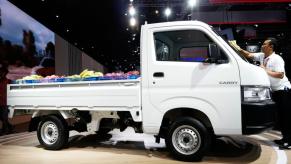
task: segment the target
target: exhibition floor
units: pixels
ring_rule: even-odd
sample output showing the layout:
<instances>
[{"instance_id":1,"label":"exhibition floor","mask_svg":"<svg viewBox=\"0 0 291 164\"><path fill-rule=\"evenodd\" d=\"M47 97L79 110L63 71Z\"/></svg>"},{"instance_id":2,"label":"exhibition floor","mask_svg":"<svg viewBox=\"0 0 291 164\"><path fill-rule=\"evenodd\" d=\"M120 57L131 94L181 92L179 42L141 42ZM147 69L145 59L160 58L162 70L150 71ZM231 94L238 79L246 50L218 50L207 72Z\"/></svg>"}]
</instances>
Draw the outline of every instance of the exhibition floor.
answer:
<instances>
[{"instance_id":1,"label":"exhibition floor","mask_svg":"<svg viewBox=\"0 0 291 164\"><path fill-rule=\"evenodd\" d=\"M170 154L166 150L164 141L163 139L159 145L154 142L154 137L146 134L138 134L134 133L133 129L129 128L123 132L119 132L119 130L114 130L103 136L99 136L94 134L70 132L70 137L69 146L63 150L57 151L49 151L42 148L37 139L36 132L23 132L0 136L0 163L4 164L8 163L12 164L17 163L28 163L32 164L49 163L104 163L108 164L127 163L168 163L184 163L171 158ZM276 131L269 131L259 135L223 137L216 140L216 142L209 153L202 160L203 163L265 163L263 164L287 163L291 158L291 151L287 150L280 150L271 140L280 138L280 133ZM23 124L20 126L28 126ZM16 125L16 131L18 126Z\"/></svg>"}]
</instances>

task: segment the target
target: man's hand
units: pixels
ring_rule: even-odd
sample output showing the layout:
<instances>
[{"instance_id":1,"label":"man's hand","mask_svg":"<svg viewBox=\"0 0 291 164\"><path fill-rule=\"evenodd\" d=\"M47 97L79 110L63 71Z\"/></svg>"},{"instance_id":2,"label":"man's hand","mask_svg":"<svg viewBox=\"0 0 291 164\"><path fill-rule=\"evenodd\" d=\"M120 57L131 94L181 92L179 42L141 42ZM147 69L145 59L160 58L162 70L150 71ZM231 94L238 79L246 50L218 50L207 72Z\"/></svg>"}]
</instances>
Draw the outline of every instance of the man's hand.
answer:
<instances>
[{"instance_id":1,"label":"man's hand","mask_svg":"<svg viewBox=\"0 0 291 164\"><path fill-rule=\"evenodd\" d=\"M239 48L241 47L237 45L236 40L232 40L228 41L232 47L238 51L241 51L243 49Z\"/></svg>"}]
</instances>

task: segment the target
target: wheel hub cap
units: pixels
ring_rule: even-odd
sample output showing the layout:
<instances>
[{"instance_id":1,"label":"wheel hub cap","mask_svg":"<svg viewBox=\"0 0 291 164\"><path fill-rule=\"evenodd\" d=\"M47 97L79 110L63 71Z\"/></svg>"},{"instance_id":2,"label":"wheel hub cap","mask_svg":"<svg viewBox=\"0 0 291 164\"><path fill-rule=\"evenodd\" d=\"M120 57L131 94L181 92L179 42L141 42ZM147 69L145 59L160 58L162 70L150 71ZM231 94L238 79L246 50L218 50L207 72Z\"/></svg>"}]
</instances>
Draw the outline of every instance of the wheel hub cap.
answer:
<instances>
[{"instance_id":1,"label":"wheel hub cap","mask_svg":"<svg viewBox=\"0 0 291 164\"><path fill-rule=\"evenodd\" d=\"M46 122L42 125L41 130L41 137L44 142L49 145L50 145L54 144L57 140L59 136L58 128L55 123L54 123L50 121L49 121L47 122Z\"/></svg>"},{"instance_id":2,"label":"wheel hub cap","mask_svg":"<svg viewBox=\"0 0 291 164\"><path fill-rule=\"evenodd\" d=\"M173 145L178 152L183 154L185 155L189 155L195 153L200 147L201 143L201 139L200 135L196 129L192 127L187 125L184 125L179 127L173 132L172 139Z\"/></svg>"}]
</instances>

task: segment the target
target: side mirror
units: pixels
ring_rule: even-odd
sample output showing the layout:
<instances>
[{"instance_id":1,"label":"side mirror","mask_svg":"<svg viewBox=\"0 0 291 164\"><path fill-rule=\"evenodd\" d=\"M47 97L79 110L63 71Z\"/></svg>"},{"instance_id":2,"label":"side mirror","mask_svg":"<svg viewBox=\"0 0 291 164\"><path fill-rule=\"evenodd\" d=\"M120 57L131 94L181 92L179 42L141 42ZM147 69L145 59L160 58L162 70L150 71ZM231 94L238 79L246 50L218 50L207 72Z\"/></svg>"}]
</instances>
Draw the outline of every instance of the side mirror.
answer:
<instances>
[{"instance_id":1,"label":"side mirror","mask_svg":"<svg viewBox=\"0 0 291 164\"><path fill-rule=\"evenodd\" d=\"M209 44L208 51L209 58L205 59L205 61L203 62L208 63L222 63L218 61L221 61L221 56L218 46L215 44Z\"/></svg>"},{"instance_id":2,"label":"side mirror","mask_svg":"<svg viewBox=\"0 0 291 164\"><path fill-rule=\"evenodd\" d=\"M218 59L218 61L221 57L219 49L217 45L215 44L209 44L209 50L208 54L209 52L209 57L212 58Z\"/></svg>"}]
</instances>

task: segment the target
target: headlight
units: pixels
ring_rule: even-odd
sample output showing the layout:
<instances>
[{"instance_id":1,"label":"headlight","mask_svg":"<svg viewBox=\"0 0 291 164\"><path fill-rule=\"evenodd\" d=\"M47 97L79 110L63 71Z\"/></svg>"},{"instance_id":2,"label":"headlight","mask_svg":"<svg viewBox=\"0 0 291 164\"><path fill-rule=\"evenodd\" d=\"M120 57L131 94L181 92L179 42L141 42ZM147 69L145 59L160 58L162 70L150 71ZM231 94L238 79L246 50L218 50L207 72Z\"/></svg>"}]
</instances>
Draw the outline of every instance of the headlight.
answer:
<instances>
[{"instance_id":1,"label":"headlight","mask_svg":"<svg viewBox=\"0 0 291 164\"><path fill-rule=\"evenodd\" d=\"M271 98L270 93L270 89L266 87L262 87L248 86L244 86L243 89L243 101L246 102L259 102L267 100L270 100Z\"/></svg>"}]
</instances>

